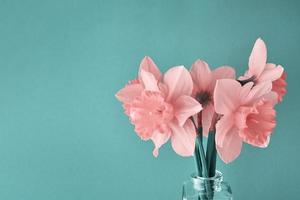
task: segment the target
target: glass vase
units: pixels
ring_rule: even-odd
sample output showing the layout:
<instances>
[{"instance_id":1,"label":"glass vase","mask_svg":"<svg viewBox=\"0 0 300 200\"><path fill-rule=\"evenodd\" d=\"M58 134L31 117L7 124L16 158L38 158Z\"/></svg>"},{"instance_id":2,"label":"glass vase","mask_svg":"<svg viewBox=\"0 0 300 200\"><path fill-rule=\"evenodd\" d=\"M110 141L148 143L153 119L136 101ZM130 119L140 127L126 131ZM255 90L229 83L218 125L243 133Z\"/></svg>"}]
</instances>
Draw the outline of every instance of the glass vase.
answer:
<instances>
[{"instance_id":1,"label":"glass vase","mask_svg":"<svg viewBox=\"0 0 300 200\"><path fill-rule=\"evenodd\" d=\"M183 182L182 200L232 200L233 198L232 192L231 188L229 184L223 181L223 176L221 172L217 171L216 172L214 177L206 178L197 176L194 172L191 176L190 180Z\"/></svg>"}]
</instances>

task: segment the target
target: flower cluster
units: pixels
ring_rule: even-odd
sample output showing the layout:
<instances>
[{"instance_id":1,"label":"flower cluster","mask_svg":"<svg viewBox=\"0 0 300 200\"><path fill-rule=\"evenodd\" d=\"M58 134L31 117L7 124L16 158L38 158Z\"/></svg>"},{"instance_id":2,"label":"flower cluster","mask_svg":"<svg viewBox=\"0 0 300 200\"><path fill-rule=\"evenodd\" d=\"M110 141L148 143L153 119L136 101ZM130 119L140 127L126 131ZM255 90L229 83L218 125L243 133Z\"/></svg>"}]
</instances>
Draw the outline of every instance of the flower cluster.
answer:
<instances>
[{"instance_id":1,"label":"flower cluster","mask_svg":"<svg viewBox=\"0 0 300 200\"><path fill-rule=\"evenodd\" d=\"M221 159L227 163L232 161L240 154L243 142L259 147L267 147L269 143L271 134L276 124L275 118L276 114L274 107L277 103L281 102L286 92L286 74L282 66L267 62L267 52L265 43L261 39L257 39L249 58L248 69L243 76L236 78L235 69L229 66L221 66L212 71L205 61L197 60L188 71L184 66L173 67L163 74L150 57L145 57L141 62L138 76L118 92L115 96L122 102L126 114L135 127L135 131L142 140L152 140L155 146L153 152L153 156L158 156L158 149L170 139L174 151L181 156L193 156L195 148L195 139L197 135L197 129L201 127L202 133L205 137L211 132L215 132L216 148Z\"/></svg>"}]
</instances>

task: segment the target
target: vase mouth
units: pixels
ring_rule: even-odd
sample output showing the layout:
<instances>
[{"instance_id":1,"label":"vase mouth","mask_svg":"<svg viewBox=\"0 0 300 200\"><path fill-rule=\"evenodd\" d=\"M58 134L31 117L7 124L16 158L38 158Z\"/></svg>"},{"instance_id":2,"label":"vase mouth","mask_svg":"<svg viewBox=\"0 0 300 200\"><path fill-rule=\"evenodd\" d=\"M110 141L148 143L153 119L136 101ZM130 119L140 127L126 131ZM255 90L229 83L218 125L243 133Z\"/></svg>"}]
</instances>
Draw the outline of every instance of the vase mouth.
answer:
<instances>
[{"instance_id":1,"label":"vase mouth","mask_svg":"<svg viewBox=\"0 0 300 200\"><path fill-rule=\"evenodd\" d=\"M182 199L185 200L194 199L192 200L201 199L228 199L232 200L232 193L231 188L228 184L227 182L223 182L223 176L221 172L216 170L215 176L206 178L207 177L201 177L196 174L198 173L192 173L190 179L184 182L183 185L182 195Z\"/></svg>"},{"instance_id":2,"label":"vase mouth","mask_svg":"<svg viewBox=\"0 0 300 200\"><path fill-rule=\"evenodd\" d=\"M220 181L220 182L223 181L223 175L220 171L216 170L215 175L216 176L210 177L206 177L198 176L197 173L192 173L191 175L191 179L195 181Z\"/></svg>"}]
</instances>

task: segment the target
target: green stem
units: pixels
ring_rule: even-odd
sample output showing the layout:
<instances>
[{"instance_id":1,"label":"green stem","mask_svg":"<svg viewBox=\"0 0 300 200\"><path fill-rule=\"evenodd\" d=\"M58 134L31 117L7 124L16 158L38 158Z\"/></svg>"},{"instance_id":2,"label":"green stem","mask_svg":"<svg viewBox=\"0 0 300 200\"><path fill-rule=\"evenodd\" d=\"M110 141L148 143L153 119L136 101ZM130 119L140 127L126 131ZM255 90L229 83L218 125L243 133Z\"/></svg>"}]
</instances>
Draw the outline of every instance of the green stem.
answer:
<instances>
[{"instance_id":1,"label":"green stem","mask_svg":"<svg viewBox=\"0 0 300 200\"><path fill-rule=\"evenodd\" d=\"M202 167L203 165L201 161L201 157L199 149L200 149L199 145L197 141L197 140L196 138L195 150L195 154L194 156L196 160L197 174L197 176L202 177L202 172L203 168ZM196 199L201 200L208 200L205 194L199 194L198 198Z\"/></svg>"},{"instance_id":2,"label":"green stem","mask_svg":"<svg viewBox=\"0 0 300 200\"><path fill-rule=\"evenodd\" d=\"M203 177L208 178L208 172L207 165L206 161L205 154L202 141L202 128L199 128L198 130L197 143L199 147L198 149L200 154L201 162L202 160Z\"/></svg>"},{"instance_id":3,"label":"green stem","mask_svg":"<svg viewBox=\"0 0 300 200\"><path fill-rule=\"evenodd\" d=\"M198 128L195 123L192 117L191 119L197 131L197 135L195 143L195 151L194 158L195 156L197 170L198 176L206 178L209 178L208 167L206 160L205 154L203 146L203 135L202 131L203 131L201 127ZM213 198L211 198L212 189L209 182L208 181L207 185L205 181L204 185L206 193L205 195L198 196L198 199L208 200Z\"/></svg>"},{"instance_id":4,"label":"green stem","mask_svg":"<svg viewBox=\"0 0 300 200\"><path fill-rule=\"evenodd\" d=\"M196 138L194 153L194 157L196 165L196 167L197 175L201 177L202 175L202 165L201 158L199 150L199 146L198 145L197 140ZM192 122L196 130L197 130L197 127L195 122L193 118L191 117L190 119Z\"/></svg>"},{"instance_id":5,"label":"green stem","mask_svg":"<svg viewBox=\"0 0 300 200\"><path fill-rule=\"evenodd\" d=\"M208 167L208 173L209 177L213 177L215 176L216 164L216 160L217 154L215 140L215 132L210 132L208 136L207 148L206 155L206 160Z\"/></svg>"},{"instance_id":6,"label":"green stem","mask_svg":"<svg viewBox=\"0 0 300 200\"><path fill-rule=\"evenodd\" d=\"M206 155L206 160L208 167L208 173L209 177L213 177L215 176L216 164L216 156L217 154L215 140L215 132L210 132L208 136L207 146ZM213 182L209 184L210 190L210 196L212 200L214 196L214 191L212 187L211 188L211 184L215 184Z\"/></svg>"},{"instance_id":7,"label":"green stem","mask_svg":"<svg viewBox=\"0 0 300 200\"><path fill-rule=\"evenodd\" d=\"M199 149L197 142L196 142L195 146L194 155L196 166L197 175L201 177L202 175L202 164L200 154L198 149Z\"/></svg>"},{"instance_id":8,"label":"green stem","mask_svg":"<svg viewBox=\"0 0 300 200\"><path fill-rule=\"evenodd\" d=\"M203 146L203 139L202 128L198 128L198 132L196 140L196 142L199 148L198 148L200 155L200 156L202 163L202 173L204 178L208 178L208 172L207 165L206 161L205 154ZM211 199L210 197L210 193L211 189L209 184L208 186L204 181L205 190L208 193L201 197L205 200L207 199L207 200Z\"/></svg>"}]
</instances>

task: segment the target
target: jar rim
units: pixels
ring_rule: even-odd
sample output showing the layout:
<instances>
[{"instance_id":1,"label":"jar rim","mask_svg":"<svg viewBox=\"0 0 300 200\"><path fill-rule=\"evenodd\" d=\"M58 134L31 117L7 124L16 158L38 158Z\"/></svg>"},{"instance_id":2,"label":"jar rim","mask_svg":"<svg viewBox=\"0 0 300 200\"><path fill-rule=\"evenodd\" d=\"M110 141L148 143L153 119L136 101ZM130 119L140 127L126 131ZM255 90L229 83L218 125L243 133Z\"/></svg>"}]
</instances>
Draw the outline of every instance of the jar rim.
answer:
<instances>
[{"instance_id":1,"label":"jar rim","mask_svg":"<svg viewBox=\"0 0 300 200\"><path fill-rule=\"evenodd\" d=\"M216 170L215 176L211 177L202 177L197 175L197 173L192 173L191 175L191 179L195 180L206 181L212 180L216 181L217 180L222 181L223 179L223 175L220 171Z\"/></svg>"}]
</instances>

